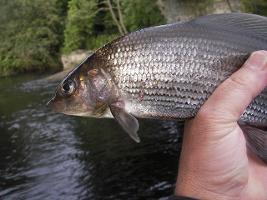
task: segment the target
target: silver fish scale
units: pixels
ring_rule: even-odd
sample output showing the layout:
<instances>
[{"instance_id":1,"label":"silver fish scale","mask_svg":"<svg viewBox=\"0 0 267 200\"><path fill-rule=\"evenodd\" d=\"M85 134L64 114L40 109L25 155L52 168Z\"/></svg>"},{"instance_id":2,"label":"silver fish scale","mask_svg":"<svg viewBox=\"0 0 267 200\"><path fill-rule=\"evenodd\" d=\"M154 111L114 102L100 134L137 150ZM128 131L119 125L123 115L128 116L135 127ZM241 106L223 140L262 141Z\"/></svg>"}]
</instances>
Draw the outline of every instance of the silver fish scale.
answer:
<instances>
[{"instance_id":1,"label":"silver fish scale","mask_svg":"<svg viewBox=\"0 0 267 200\"><path fill-rule=\"evenodd\" d=\"M139 117L160 117L182 119L193 117L201 106L219 84L228 77L242 65L250 53L259 49L266 49L267 44L255 38L249 38L245 35L222 31L202 26L192 26L189 24L175 24L145 29L132 33L121 38L103 48L100 53L105 57L106 68L111 74L117 86L126 97L127 105L125 110ZM260 124L266 124L267 120L267 89L251 103L242 116L242 120Z\"/></svg>"}]
</instances>

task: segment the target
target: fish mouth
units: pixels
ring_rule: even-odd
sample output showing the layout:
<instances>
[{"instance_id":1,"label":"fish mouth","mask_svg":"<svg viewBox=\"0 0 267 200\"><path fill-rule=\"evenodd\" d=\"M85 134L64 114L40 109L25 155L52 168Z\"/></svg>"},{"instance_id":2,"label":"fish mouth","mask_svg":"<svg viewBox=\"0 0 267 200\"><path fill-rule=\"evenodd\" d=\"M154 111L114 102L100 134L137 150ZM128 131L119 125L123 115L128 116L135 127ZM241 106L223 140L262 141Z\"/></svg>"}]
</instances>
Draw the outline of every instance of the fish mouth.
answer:
<instances>
[{"instance_id":1,"label":"fish mouth","mask_svg":"<svg viewBox=\"0 0 267 200\"><path fill-rule=\"evenodd\" d=\"M73 112L69 111L67 112L63 112L63 114L75 116L86 117L94 117L90 114L92 113L86 112Z\"/></svg>"},{"instance_id":2,"label":"fish mouth","mask_svg":"<svg viewBox=\"0 0 267 200\"><path fill-rule=\"evenodd\" d=\"M67 106L65 102L60 99L59 99L55 96L49 100L46 104L47 108L48 107L53 111L58 113L62 113L67 115L80 116L92 116L92 110L94 110L89 108L83 104L84 105L80 105L83 106L82 109L73 108L71 105Z\"/></svg>"},{"instance_id":3,"label":"fish mouth","mask_svg":"<svg viewBox=\"0 0 267 200\"><path fill-rule=\"evenodd\" d=\"M55 100L55 97L51 98L46 104L46 106L51 107L51 106Z\"/></svg>"}]
</instances>

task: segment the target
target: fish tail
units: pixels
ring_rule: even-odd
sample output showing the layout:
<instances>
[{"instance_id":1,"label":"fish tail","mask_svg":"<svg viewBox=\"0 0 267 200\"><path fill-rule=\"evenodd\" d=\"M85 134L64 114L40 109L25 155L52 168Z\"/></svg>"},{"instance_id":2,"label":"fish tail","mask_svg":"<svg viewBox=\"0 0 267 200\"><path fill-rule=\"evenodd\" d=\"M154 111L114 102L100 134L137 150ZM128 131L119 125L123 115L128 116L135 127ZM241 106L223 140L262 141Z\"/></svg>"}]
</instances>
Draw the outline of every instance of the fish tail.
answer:
<instances>
[{"instance_id":1,"label":"fish tail","mask_svg":"<svg viewBox=\"0 0 267 200\"><path fill-rule=\"evenodd\" d=\"M248 148L255 154L267 165L267 128L263 129L245 124L240 125L240 126L244 133L246 138Z\"/></svg>"}]
</instances>

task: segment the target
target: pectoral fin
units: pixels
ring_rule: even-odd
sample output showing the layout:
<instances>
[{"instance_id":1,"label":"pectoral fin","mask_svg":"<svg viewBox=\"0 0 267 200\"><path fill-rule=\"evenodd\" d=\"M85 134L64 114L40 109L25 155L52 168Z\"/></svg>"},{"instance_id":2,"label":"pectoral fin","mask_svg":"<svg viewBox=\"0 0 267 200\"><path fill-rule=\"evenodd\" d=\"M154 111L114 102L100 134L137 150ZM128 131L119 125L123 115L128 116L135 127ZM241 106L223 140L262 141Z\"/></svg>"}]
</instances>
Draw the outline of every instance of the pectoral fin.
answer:
<instances>
[{"instance_id":1,"label":"pectoral fin","mask_svg":"<svg viewBox=\"0 0 267 200\"><path fill-rule=\"evenodd\" d=\"M139 125L138 121L135 117L128 113L122 108L114 106L110 106L110 110L111 112L114 117L122 127L129 135L132 139L138 143L140 142L140 139L137 133L138 129L139 129Z\"/></svg>"},{"instance_id":2,"label":"pectoral fin","mask_svg":"<svg viewBox=\"0 0 267 200\"><path fill-rule=\"evenodd\" d=\"M267 164L267 130L258 128L248 125L240 125L241 128L245 134L248 148L255 154L266 164Z\"/></svg>"}]
</instances>

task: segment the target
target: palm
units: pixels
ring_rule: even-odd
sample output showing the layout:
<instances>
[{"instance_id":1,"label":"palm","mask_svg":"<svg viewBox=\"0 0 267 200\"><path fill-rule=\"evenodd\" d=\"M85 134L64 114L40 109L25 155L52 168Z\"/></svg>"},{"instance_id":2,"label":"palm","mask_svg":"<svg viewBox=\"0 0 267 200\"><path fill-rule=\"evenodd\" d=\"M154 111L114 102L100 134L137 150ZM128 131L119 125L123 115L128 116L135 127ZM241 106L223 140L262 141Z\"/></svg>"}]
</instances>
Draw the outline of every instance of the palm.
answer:
<instances>
[{"instance_id":1,"label":"palm","mask_svg":"<svg viewBox=\"0 0 267 200\"><path fill-rule=\"evenodd\" d=\"M210 126L208 121L203 122L202 117L196 117L196 118L186 123L184 136L183 151L181 158L182 167L189 168L194 172L194 171L201 175L206 180L192 180L192 182L197 181L204 182L206 189L216 194L224 194L234 199L255 199L256 194L261 200L267 195L265 191L267 191L267 170L263 163L251 153L247 149L245 138L243 132L237 123L233 124L225 124L221 126ZM183 154L188 154L185 152L189 152L191 159L183 159ZM210 132L213 132L213 137L210 137ZM196 132L198 136L193 136ZM266 185L266 189L262 187ZM201 145L201 148L196 147ZM194 177L198 175L193 175Z\"/></svg>"},{"instance_id":2,"label":"palm","mask_svg":"<svg viewBox=\"0 0 267 200\"><path fill-rule=\"evenodd\" d=\"M228 189L228 193L239 196L240 199L257 199L265 199L267 194L267 174L266 165L255 156L247 147L245 139L244 134L240 127L236 123L236 125L232 132L226 136L217 141L220 145L212 150L214 155L210 155L210 158L216 158L215 154L221 155L214 161L221 164L217 165L217 170L213 167L212 171L217 171L217 175L220 179L220 181L224 181L220 178L223 176L226 184L224 185L225 189L225 193ZM222 190L222 186L220 185L218 190Z\"/></svg>"}]
</instances>

